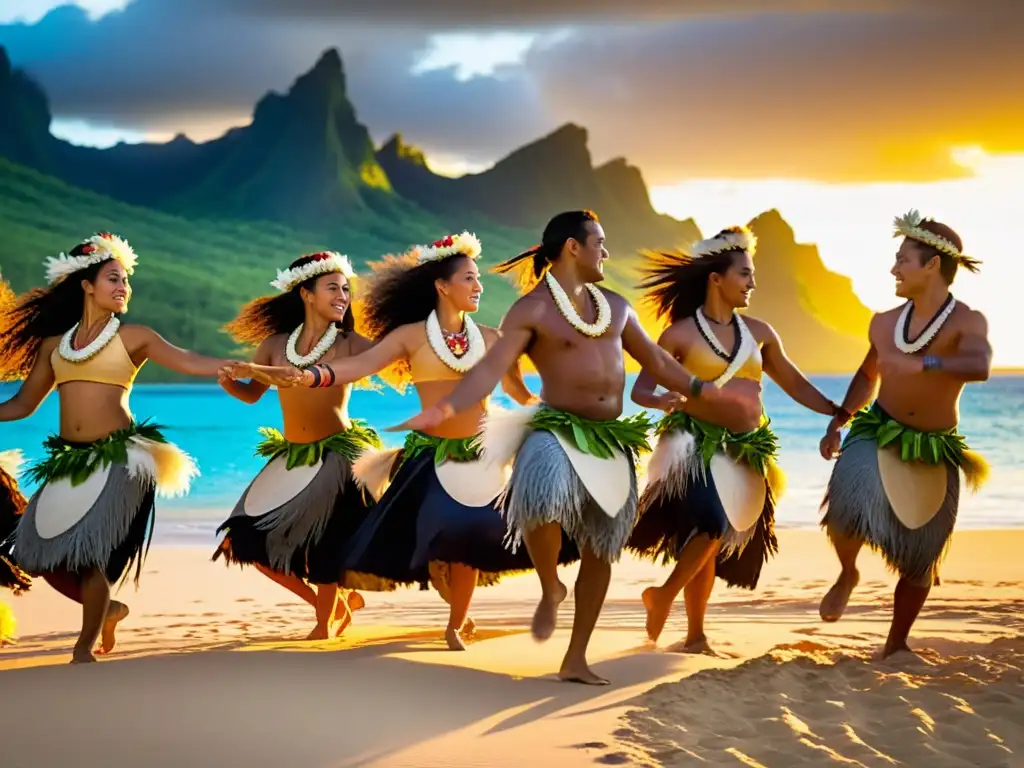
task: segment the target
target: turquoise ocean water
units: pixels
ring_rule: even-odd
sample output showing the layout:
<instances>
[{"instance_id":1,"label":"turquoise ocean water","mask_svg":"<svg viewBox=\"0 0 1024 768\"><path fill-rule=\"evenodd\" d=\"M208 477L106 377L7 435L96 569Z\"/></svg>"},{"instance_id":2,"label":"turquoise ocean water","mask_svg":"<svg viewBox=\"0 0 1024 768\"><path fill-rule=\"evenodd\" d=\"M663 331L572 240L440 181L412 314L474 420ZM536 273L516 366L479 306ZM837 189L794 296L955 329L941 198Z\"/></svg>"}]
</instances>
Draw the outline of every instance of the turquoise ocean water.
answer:
<instances>
[{"instance_id":1,"label":"turquoise ocean water","mask_svg":"<svg viewBox=\"0 0 1024 768\"><path fill-rule=\"evenodd\" d=\"M213 544L215 530L263 462L253 454L258 426L282 426L276 395L271 391L256 405L246 405L228 396L217 385L190 385L137 385L132 396L132 408L138 420L150 418L167 427L166 436L196 458L201 472L188 497L159 501L155 542L167 544ZM1024 518L1024 377L1006 377L967 387L963 398L961 430L971 447L984 453L994 469L989 483L978 496L963 494L959 525L974 528L1021 527ZM817 524L818 508L831 465L820 458L816 448L827 420L794 404L771 381L766 383L765 404L781 443L781 463L790 483L778 511L778 524L784 527L812 527ZM0 424L0 449L21 448L29 462L42 457L41 443L57 426L58 399L52 394L27 421ZM350 413L380 429L400 423L420 409L415 394L401 396L388 389L380 392L357 391L352 396ZM815 377L815 383L837 402L844 394L849 377ZM385 442L395 447L404 439L404 433L382 433ZM14 395L15 385L0 385L0 401ZM533 391L539 391L539 380L529 376L526 381ZM506 408L514 406L503 394L494 399ZM627 401L626 414L640 410Z\"/></svg>"}]
</instances>

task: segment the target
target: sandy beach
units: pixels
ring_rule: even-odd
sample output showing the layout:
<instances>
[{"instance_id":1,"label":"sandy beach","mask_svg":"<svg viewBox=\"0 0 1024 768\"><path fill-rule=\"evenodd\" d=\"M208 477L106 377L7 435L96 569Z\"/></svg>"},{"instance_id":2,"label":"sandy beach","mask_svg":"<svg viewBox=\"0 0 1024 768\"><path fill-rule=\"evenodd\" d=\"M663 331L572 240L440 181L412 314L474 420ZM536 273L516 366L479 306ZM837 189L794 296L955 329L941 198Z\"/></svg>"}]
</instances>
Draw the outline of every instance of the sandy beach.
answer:
<instances>
[{"instance_id":1,"label":"sandy beach","mask_svg":"<svg viewBox=\"0 0 1024 768\"><path fill-rule=\"evenodd\" d=\"M467 653L448 652L441 640L447 606L432 592L369 593L350 630L338 641L304 643L313 611L256 573L209 562L209 549L154 547L138 593L126 586L119 596L132 606L114 653L99 665L67 666L79 619L78 609L38 581L26 596L0 595L18 617L18 645L0 650L0 688L3 692L0 744L4 768L59 765L96 766L445 766L739 765L743 766L844 765L1014 766L1024 760L1024 641L1021 637L1024 531L967 531L957 534L945 568L911 640L922 655L872 659L887 630L894 579L870 553L862 555L862 580L844 620L830 626L819 621L816 605L837 571L823 534L810 531L782 531L781 556L766 568L756 594L716 587L708 622L709 635L721 658L662 652L645 641L639 591L664 577L661 567L629 560L616 567L607 604L592 645L591 662L613 685L600 689L559 683L552 677L568 639L572 596L560 615L560 629L546 645L533 642L526 629L539 590L531 574L477 592L471 614L480 628ZM676 640L685 627L681 600L662 637L662 646Z\"/></svg>"}]
</instances>

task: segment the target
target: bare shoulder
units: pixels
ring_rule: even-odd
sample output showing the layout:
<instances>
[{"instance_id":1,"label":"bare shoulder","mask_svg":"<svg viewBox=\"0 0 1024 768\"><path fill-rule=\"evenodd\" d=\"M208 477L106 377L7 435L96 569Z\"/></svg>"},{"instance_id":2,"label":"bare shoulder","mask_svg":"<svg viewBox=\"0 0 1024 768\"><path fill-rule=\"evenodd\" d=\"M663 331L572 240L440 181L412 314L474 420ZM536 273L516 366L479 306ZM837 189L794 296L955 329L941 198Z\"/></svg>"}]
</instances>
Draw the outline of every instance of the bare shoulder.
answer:
<instances>
[{"instance_id":1,"label":"bare shoulder","mask_svg":"<svg viewBox=\"0 0 1024 768\"><path fill-rule=\"evenodd\" d=\"M599 284L597 286L608 301L610 306L614 312L618 312L631 310L632 306L624 296Z\"/></svg>"},{"instance_id":2,"label":"bare shoulder","mask_svg":"<svg viewBox=\"0 0 1024 768\"><path fill-rule=\"evenodd\" d=\"M979 310L974 309L965 303L958 301L956 308L951 318L955 324L955 327L963 332L987 334L988 330L988 324L986 316Z\"/></svg>"},{"instance_id":3,"label":"bare shoulder","mask_svg":"<svg viewBox=\"0 0 1024 768\"><path fill-rule=\"evenodd\" d=\"M542 321L545 315L553 304L549 293L542 283L515 301L509 309L502 322L502 328L532 328Z\"/></svg>"},{"instance_id":4,"label":"bare shoulder","mask_svg":"<svg viewBox=\"0 0 1024 768\"><path fill-rule=\"evenodd\" d=\"M778 340L779 336L771 324L759 318L747 315L743 315L743 319L752 334L757 341L762 344L773 342Z\"/></svg>"},{"instance_id":5,"label":"bare shoulder","mask_svg":"<svg viewBox=\"0 0 1024 768\"><path fill-rule=\"evenodd\" d=\"M692 344L698 332L693 318L688 317L670 324L661 334L658 340L658 345L675 356L680 357L685 350Z\"/></svg>"},{"instance_id":6,"label":"bare shoulder","mask_svg":"<svg viewBox=\"0 0 1024 768\"><path fill-rule=\"evenodd\" d=\"M123 324L118 327L118 332L127 346L133 347L147 342L158 336L157 332L148 326L137 324Z\"/></svg>"}]
</instances>

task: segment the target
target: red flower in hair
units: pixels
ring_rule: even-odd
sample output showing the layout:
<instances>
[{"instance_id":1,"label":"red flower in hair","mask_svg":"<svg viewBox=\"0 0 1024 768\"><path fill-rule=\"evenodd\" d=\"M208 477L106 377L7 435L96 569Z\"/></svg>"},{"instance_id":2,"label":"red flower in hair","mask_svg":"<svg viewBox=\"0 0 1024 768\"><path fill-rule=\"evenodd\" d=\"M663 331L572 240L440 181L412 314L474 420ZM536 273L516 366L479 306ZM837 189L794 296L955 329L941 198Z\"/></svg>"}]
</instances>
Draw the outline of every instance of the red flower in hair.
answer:
<instances>
[{"instance_id":1,"label":"red flower in hair","mask_svg":"<svg viewBox=\"0 0 1024 768\"><path fill-rule=\"evenodd\" d=\"M326 252L321 252L313 255L313 260L325 260L330 258L330 254Z\"/></svg>"},{"instance_id":2,"label":"red flower in hair","mask_svg":"<svg viewBox=\"0 0 1024 768\"><path fill-rule=\"evenodd\" d=\"M108 240L112 239L112 234L108 232L100 232L99 235L101 237Z\"/></svg>"},{"instance_id":3,"label":"red flower in hair","mask_svg":"<svg viewBox=\"0 0 1024 768\"><path fill-rule=\"evenodd\" d=\"M87 255L93 253L97 250L96 246L92 244L87 244L82 247L81 250L82 255Z\"/></svg>"},{"instance_id":4,"label":"red flower in hair","mask_svg":"<svg viewBox=\"0 0 1024 768\"><path fill-rule=\"evenodd\" d=\"M450 235L440 240L438 240L433 243L434 247L449 247L453 245L455 240Z\"/></svg>"}]
</instances>

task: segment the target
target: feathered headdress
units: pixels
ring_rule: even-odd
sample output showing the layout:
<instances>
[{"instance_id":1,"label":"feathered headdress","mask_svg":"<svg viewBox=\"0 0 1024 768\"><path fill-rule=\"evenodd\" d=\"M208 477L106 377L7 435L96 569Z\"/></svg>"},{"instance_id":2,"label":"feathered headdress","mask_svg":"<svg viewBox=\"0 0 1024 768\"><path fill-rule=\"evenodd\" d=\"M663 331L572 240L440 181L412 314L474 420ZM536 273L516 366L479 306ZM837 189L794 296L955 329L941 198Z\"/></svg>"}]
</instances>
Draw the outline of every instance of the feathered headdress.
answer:
<instances>
[{"instance_id":1,"label":"feathered headdress","mask_svg":"<svg viewBox=\"0 0 1024 768\"><path fill-rule=\"evenodd\" d=\"M46 278L48 283L52 285L77 272L110 259L119 261L129 275L133 274L138 258L130 245L123 238L104 231L89 238L79 246L80 255L66 255L62 253L55 257L49 257L46 262L47 273Z\"/></svg>"},{"instance_id":2,"label":"feathered headdress","mask_svg":"<svg viewBox=\"0 0 1024 768\"><path fill-rule=\"evenodd\" d=\"M278 270L276 280L271 282L271 286L276 288L282 293L286 293L303 282L317 276L334 273L340 273L348 279L354 278L354 271L348 257L332 251L326 251L310 255L312 260L301 265L283 271Z\"/></svg>"},{"instance_id":3,"label":"feathered headdress","mask_svg":"<svg viewBox=\"0 0 1024 768\"><path fill-rule=\"evenodd\" d=\"M689 251L692 258L700 258L730 251L742 250L752 256L756 253L757 239L753 232L747 227L738 226L726 230L711 238L700 241L692 245Z\"/></svg>"},{"instance_id":4,"label":"feathered headdress","mask_svg":"<svg viewBox=\"0 0 1024 768\"><path fill-rule=\"evenodd\" d=\"M972 272L976 271L981 262L962 253L953 242L920 226L926 221L916 209L911 209L906 215L894 218L894 237L907 237L930 246L951 257L960 265Z\"/></svg>"}]
</instances>

